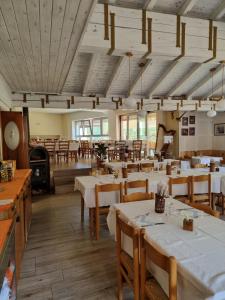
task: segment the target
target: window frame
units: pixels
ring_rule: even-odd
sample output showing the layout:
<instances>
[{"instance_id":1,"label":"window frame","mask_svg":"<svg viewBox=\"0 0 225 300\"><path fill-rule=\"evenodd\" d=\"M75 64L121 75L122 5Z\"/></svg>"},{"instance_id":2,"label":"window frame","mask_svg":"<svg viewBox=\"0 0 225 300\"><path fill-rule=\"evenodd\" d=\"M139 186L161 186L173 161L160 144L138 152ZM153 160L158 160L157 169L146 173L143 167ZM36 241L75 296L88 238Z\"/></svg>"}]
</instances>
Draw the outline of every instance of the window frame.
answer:
<instances>
[{"instance_id":1,"label":"window frame","mask_svg":"<svg viewBox=\"0 0 225 300\"><path fill-rule=\"evenodd\" d=\"M140 132L139 119L142 118L142 117L137 114L139 113L130 113L128 114L120 115L120 119L119 117L120 123L120 140L122 136L122 117L126 116L125 117L127 118L126 123L127 121L126 139L126 140L130 140L129 135L129 120L130 116L134 116L134 114L137 118L137 138L135 139L140 139ZM147 115L146 113L145 120L145 136L147 137L148 132L147 123Z\"/></svg>"},{"instance_id":2,"label":"window frame","mask_svg":"<svg viewBox=\"0 0 225 300\"><path fill-rule=\"evenodd\" d=\"M109 137L109 125L108 128L108 134L103 134L103 120L107 120L109 123L109 121L108 117L98 117L94 118L84 119L77 120L73 120L72 122L75 129L74 132L75 132L75 136L73 138L77 139L86 138L93 139L91 138ZM84 132L84 123L88 121L89 123L90 133L91 134L87 135L82 134L84 135L77 134L77 123L81 123L82 127L83 134ZM100 122L100 133L99 135L93 134L93 123L95 120L99 120Z\"/></svg>"}]
</instances>

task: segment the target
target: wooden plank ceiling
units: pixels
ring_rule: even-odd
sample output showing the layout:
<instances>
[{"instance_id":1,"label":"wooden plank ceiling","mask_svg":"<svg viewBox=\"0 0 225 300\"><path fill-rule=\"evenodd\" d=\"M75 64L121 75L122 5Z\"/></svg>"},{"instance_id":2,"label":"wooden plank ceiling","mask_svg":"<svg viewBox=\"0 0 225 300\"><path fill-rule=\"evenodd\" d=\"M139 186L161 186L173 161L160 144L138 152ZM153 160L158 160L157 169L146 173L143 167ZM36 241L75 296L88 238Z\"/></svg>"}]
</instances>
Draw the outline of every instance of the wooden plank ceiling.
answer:
<instances>
[{"instance_id":1,"label":"wooden plank ceiling","mask_svg":"<svg viewBox=\"0 0 225 300\"><path fill-rule=\"evenodd\" d=\"M101 97L101 109L116 108L111 102L111 97L122 97L127 106L135 108L137 99L144 98L147 110L153 103L161 103L161 98L170 99L175 96L183 96L190 105L188 109L193 109L197 99L206 99L206 107L202 106L202 110L208 110L210 106L209 98L212 94L212 84L210 69L216 68L214 79L215 95L221 95L221 79L223 69L220 64L221 60L225 59L225 0L109 0L109 12L115 12L115 49L111 55L107 54L111 45L110 40L104 40L104 6L105 0L100 0L97 4L89 0L0 0L0 70L14 93L14 105L22 105L23 92L32 92L27 96L29 105L35 107L41 107L40 97L32 93L56 93L60 96L51 96L50 107L64 107L69 106L67 100L70 95L75 95L75 104L71 104L71 108L92 108L94 96ZM145 55L148 49L146 45L141 43L142 27L142 9L147 9L147 18L152 18L152 54ZM180 58L181 48L176 47L177 14L181 15L181 22L186 23L185 44L185 51L184 56ZM217 28L217 43L216 56L211 60L214 51L208 49L209 41L209 19L213 20L213 26ZM134 55L129 59L126 55L129 50ZM140 67L141 62L145 63L144 67ZM171 105L177 107L177 103Z\"/></svg>"}]
</instances>

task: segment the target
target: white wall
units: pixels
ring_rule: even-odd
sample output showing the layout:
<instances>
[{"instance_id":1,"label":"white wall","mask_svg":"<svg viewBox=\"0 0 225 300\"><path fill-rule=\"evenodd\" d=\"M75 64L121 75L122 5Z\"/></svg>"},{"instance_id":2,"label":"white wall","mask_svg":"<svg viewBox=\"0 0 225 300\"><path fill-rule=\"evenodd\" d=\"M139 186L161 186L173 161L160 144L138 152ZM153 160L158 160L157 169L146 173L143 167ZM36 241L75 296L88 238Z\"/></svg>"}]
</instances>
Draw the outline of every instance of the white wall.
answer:
<instances>
[{"instance_id":1,"label":"white wall","mask_svg":"<svg viewBox=\"0 0 225 300\"><path fill-rule=\"evenodd\" d=\"M196 118L195 122L196 121L195 125L191 125L185 126L182 125L182 120L180 121L179 126L179 150L180 152L187 151L208 150L212 149L213 145L213 119L207 117L206 112L190 112L186 114L185 113L185 117L189 117L190 115L194 115ZM190 127L195 127L195 136L182 136L181 133L181 129L184 128L188 128Z\"/></svg>"},{"instance_id":2,"label":"white wall","mask_svg":"<svg viewBox=\"0 0 225 300\"><path fill-rule=\"evenodd\" d=\"M6 110L8 110L12 105L12 95L11 90L9 86L2 75L0 73L0 103L1 109Z\"/></svg>"},{"instance_id":3,"label":"white wall","mask_svg":"<svg viewBox=\"0 0 225 300\"><path fill-rule=\"evenodd\" d=\"M214 124L223 123L225 123L225 112L220 112L222 113L218 113L217 116L212 119L212 129L213 133L212 142L212 149L215 150L225 150L225 136L214 136Z\"/></svg>"},{"instance_id":4,"label":"white wall","mask_svg":"<svg viewBox=\"0 0 225 300\"><path fill-rule=\"evenodd\" d=\"M65 134L63 120L63 116L62 114L48 113L34 112L30 112L29 114L30 128L30 135L33 136L44 136L59 135L63 138Z\"/></svg>"}]
</instances>

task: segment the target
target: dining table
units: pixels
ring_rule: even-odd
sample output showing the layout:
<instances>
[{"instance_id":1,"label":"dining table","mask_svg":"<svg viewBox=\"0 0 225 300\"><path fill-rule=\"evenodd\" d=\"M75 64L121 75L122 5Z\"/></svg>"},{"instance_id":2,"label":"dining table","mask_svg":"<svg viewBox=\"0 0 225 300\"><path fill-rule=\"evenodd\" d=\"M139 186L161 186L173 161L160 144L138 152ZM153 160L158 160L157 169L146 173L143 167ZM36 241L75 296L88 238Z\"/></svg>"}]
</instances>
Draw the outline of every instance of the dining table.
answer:
<instances>
[{"instance_id":1,"label":"dining table","mask_svg":"<svg viewBox=\"0 0 225 300\"><path fill-rule=\"evenodd\" d=\"M175 256L177 263L178 280L177 285L177 300L225 300L225 222L187 205L168 196L165 201L165 208L164 213L155 213L155 200L147 200L127 203L113 204L110 208L107 219L107 223L111 234L116 240L116 211L119 210L120 215L127 220L130 224L139 228L145 228L145 239L151 243L161 252L168 256ZM154 264L147 261L148 268L168 296L168 275ZM132 257L132 240L123 234L122 247ZM193 219L193 231L187 231L183 229L183 218Z\"/></svg>"},{"instance_id":2,"label":"dining table","mask_svg":"<svg viewBox=\"0 0 225 300\"><path fill-rule=\"evenodd\" d=\"M122 168L123 166L127 166L127 164L139 164L152 163L154 164L154 168L158 169L163 168L165 168L167 164L172 164L170 163L175 162L179 163L179 160L173 159L164 159L163 161L159 161L156 159L152 160L148 159L141 159L143 160L130 161L126 162L118 161L109 162L105 162L105 167L110 169L113 170L118 170Z\"/></svg>"},{"instance_id":3,"label":"dining table","mask_svg":"<svg viewBox=\"0 0 225 300\"><path fill-rule=\"evenodd\" d=\"M138 172L129 173L127 178L121 178L123 177L116 178L113 174L89 176L79 176L75 178L74 187L74 191L79 190L84 200L84 203L87 208L95 207L95 185L97 184L102 185L100 184L118 183L128 181L140 180L144 180L148 179L148 185L149 192L156 193L158 183L168 184L169 180L169 177L182 177L203 175L211 173L211 192L217 194L221 192L221 179L225 174L225 167L220 167L218 172L209 172L209 168L193 169L188 169L180 171L180 175L175 172L172 172L172 175L166 175L166 171ZM100 193L99 198L99 206L108 206L118 202L119 198L118 192L112 191L114 192L107 192L107 196L105 195L106 193ZM173 185L173 196L180 195L187 195L187 186L184 184L178 185ZM200 182L196 183L195 192L200 194L203 193L207 193L208 189L207 182ZM143 191L143 187L138 189L128 189L128 193L132 192Z\"/></svg>"},{"instance_id":4,"label":"dining table","mask_svg":"<svg viewBox=\"0 0 225 300\"><path fill-rule=\"evenodd\" d=\"M204 164L209 166L211 161L212 161L216 163L221 163L219 162L223 160L223 157L219 157L207 156L192 156L191 161L192 161L192 165L200 164Z\"/></svg>"}]
</instances>

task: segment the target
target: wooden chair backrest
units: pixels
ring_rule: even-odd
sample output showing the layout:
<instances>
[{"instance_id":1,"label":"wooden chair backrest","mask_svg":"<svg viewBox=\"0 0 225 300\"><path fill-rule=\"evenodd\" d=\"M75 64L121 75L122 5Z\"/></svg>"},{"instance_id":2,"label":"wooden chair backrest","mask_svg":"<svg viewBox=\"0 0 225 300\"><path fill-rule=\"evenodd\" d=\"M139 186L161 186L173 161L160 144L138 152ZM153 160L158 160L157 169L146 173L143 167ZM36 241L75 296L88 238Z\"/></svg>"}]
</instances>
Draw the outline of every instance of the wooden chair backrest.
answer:
<instances>
[{"instance_id":1,"label":"wooden chair backrest","mask_svg":"<svg viewBox=\"0 0 225 300\"><path fill-rule=\"evenodd\" d=\"M173 185L186 184L187 184L188 188L188 197L190 194L190 177L176 177L178 178L169 177L169 195L173 195Z\"/></svg>"},{"instance_id":2,"label":"wooden chair backrest","mask_svg":"<svg viewBox=\"0 0 225 300\"><path fill-rule=\"evenodd\" d=\"M122 200L122 202L130 202L137 201L150 200L154 200L154 193L138 192L134 193L132 193L127 195L123 195Z\"/></svg>"},{"instance_id":3,"label":"wooden chair backrest","mask_svg":"<svg viewBox=\"0 0 225 300\"><path fill-rule=\"evenodd\" d=\"M150 162L152 163L141 163L140 166L140 170L142 171L146 171L150 172L150 171L154 170L154 162Z\"/></svg>"},{"instance_id":4,"label":"wooden chair backrest","mask_svg":"<svg viewBox=\"0 0 225 300\"><path fill-rule=\"evenodd\" d=\"M128 173L133 172L139 172L140 168L139 164L127 164L127 171Z\"/></svg>"},{"instance_id":5,"label":"wooden chair backrest","mask_svg":"<svg viewBox=\"0 0 225 300\"><path fill-rule=\"evenodd\" d=\"M190 186L191 200L195 199L194 198L195 191L194 190L194 183L201 182L207 182L208 184L208 188L207 195L208 193L208 198L211 199L211 174L207 174L207 175L190 176Z\"/></svg>"},{"instance_id":6,"label":"wooden chair backrest","mask_svg":"<svg viewBox=\"0 0 225 300\"><path fill-rule=\"evenodd\" d=\"M181 163L180 161L172 161L171 164L171 166L175 166L180 167Z\"/></svg>"},{"instance_id":7,"label":"wooden chair backrest","mask_svg":"<svg viewBox=\"0 0 225 300\"><path fill-rule=\"evenodd\" d=\"M168 273L169 281L169 300L177 300L177 263L175 257L171 256L169 257L165 255L160 252L148 241L147 242L144 236L145 236L145 230L141 229L140 239L141 263L141 285L144 285L146 280L145 278L146 268L146 261L148 257L148 261L152 262L160 268L164 270L164 271Z\"/></svg>"},{"instance_id":8,"label":"wooden chair backrest","mask_svg":"<svg viewBox=\"0 0 225 300\"><path fill-rule=\"evenodd\" d=\"M84 149L89 149L89 141L81 141L80 144L81 148Z\"/></svg>"},{"instance_id":9,"label":"wooden chair backrest","mask_svg":"<svg viewBox=\"0 0 225 300\"><path fill-rule=\"evenodd\" d=\"M45 147L47 151L55 151L55 148L56 144L54 140L53 141L45 140L44 143L44 147Z\"/></svg>"},{"instance_id":10,"label":"wooden chair backrest","mask_svg":"<svg viewBox=\"0 0 225 300\"><path fill-rule=\"evenodd\" d=\"M123 275L127 282L131 286L132 286L136 295L139 295L139 249L140 231L139 229L132 226L125 220L121 217L120 212L118 209L116 212L116 246L117 258L119 262L120 266L117 267L121 269L123 269ZM131 271L129 267L129 263L127 264L122 258L122 253L124 253L124 250L122 248L122 234L124 234L130 238L132 239L133 251L132 269ZM133 273L133 280L130 279L128 273L129 275L130 271ZM139 298L134 298L137 299Z\"/></svg>"},{"instance_id":11,"label":"wooden chair backrest","mask_svg":"<svg viewBox=\"0 0 225 300\"><path fill-rule=\"evenodd\" d=\"M201 163L193 165L193 168L207 168L208 167L207 164L202 164Z\"/></svg>"},{"instance_id":12,"label":"wooden chair backrest","mask_svg":"<svg viewBox=\"0 0 225 300\"><path fill-rule=\"evenodd\" d=\"M144 180L140 180L132 181L127 181L129 182L125 181L124 187L125 193L126 195L128 191L128 189L139 188L145 188L145 192L148 193L148 179Z\"/></svg>"},{"instance_id":13,"label":"wooden chair backrest","mask_svg":"<svg viewBox=\"0 0 225 300\"><path fill-rule=\"evenodd\" d=\"M215 217L218 218L220 217L220 212L215 210L214 210L207 205L195 203L189 203L190 206L197 209L202 211Z\"/></svg>"},{"instance_id":14,"label":"wooden chair backrest","mask_svg":"<svg viewBox=\"0 0 225 300\"><path fill-rule=\"evenodd\" d=\"M133 140L133 150L140 151L141 151L142 147L142 140Z\"/></svg>"},{"instance_id":15,"label":"wooden chair backrest","mask_svg":"<svg viewBox=\"0 0 225 300\"><path fill-rule=\"evenodd\" d=\"M126 147L126 141L115 141L115 148L118 149L124 150Z\"/></svg>"},{"instance_id":16,"label":"wooden chair backrest","mask_svg":"<svg viewBox=\"0 0 225 300\"><path fill-rule=\"evenodd\" d=\"M117 202L121 202L122 198L122 191L123 187L122 183L113 183L111 184L104 184L100 185L96 184L95 187L95 202L96 208L99 207L99 193L104 192L120 191L119 192L119 201Z\"/></svg>"},{"instance_id":17,"label":"wooden chair backrest","mask_svg":"<svg viewBox=\"0 0 225 300\"><path fill-rule=\"evenodd\" d=\"M69 150L69 141L67 140L68 141L64 141L60 140L59 143L59 150L61 151L65 151Z\"/></svg>"}]
</instances>

